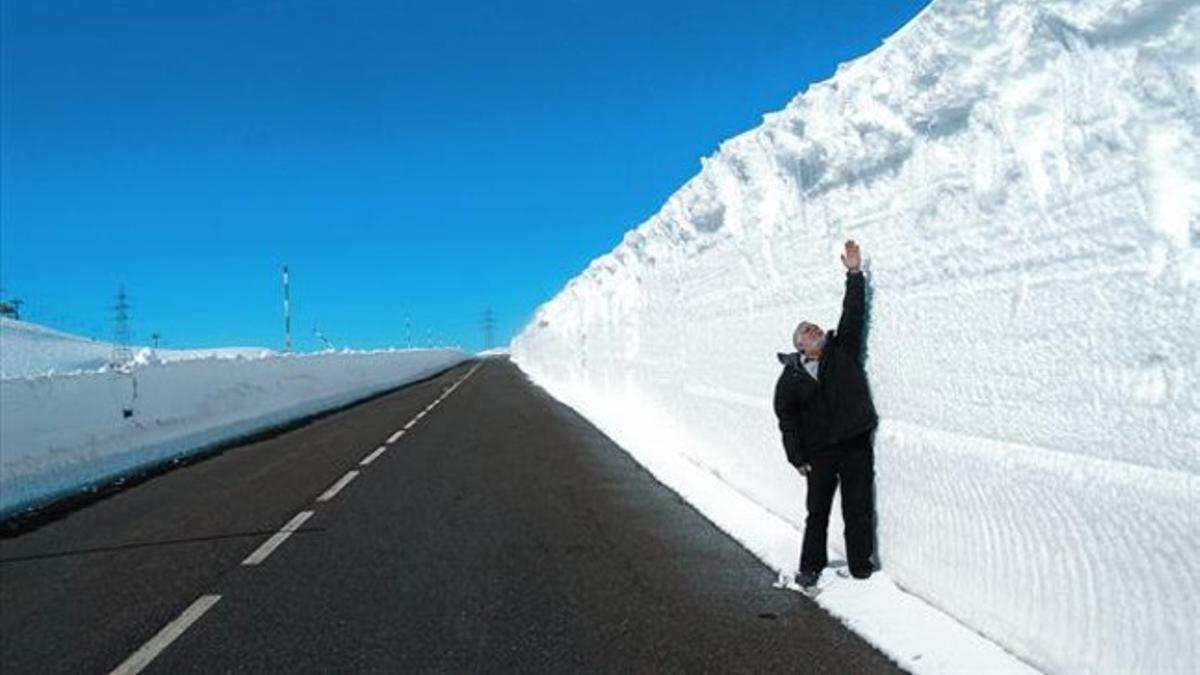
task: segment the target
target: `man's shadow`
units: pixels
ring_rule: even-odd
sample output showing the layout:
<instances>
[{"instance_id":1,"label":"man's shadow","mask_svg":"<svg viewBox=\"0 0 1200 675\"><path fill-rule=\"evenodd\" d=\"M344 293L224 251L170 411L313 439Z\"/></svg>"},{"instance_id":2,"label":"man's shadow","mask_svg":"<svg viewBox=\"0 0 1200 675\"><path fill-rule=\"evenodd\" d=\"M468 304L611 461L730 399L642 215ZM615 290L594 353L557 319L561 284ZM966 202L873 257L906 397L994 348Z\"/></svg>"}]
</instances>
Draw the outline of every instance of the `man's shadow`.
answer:
<instances>
[{"instance_id":1,"label":"man's shadow","mask_svg":"<svg viewBox=\"0 0 1200 675\"><path fill-rule=\"evenodd\" d=\"M882 569L879 548L875 472L875 460L874 451L877 429L871 432L870 444L871 452L871 516L870 525L872 541L872 562L876 570ZM869 363L870 353L870 335L874 289L870 274L864 274L864 310L861 360L864 371ZM868 377L867 386L869 396L871 385Z\"/></svg>"}]
</instances>

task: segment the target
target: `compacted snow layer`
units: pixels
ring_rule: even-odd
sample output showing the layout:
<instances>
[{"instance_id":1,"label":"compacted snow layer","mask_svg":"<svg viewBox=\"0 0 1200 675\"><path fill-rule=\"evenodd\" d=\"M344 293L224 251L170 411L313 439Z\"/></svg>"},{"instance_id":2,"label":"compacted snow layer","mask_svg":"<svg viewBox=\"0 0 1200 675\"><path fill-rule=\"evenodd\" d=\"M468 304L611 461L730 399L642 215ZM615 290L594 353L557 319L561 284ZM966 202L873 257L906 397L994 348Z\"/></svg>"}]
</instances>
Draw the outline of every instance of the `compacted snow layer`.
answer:
<instances>
[{"instance_id":1,"label":"compacted snow layer","mask_svg":"<svg viewBox=\"0 0 1200 675\"><path fill-rule=\"evenodd\" d=\"M213 357L130 365L126 368L0 380L0 515L68 494L89 485L108 480L146 465L177 457L229 439L330 409L439 372L470 357L457 350L350 352L234 358Z\"/></svg>"},{"instance_id":2,"label":"compacted snow layer","mask_svg":"<svg viewBox=\"0 0 1200 675\"><path fill-rule=\"evenodd\" d=\"M882 421L876 437L879 554L890 580L1032 664L1052 672L1194 673L1198 659L1200 412L1197 348L1200 343L1200 5L1188 0L1009 1L938 0L880 48L802 94L758 127L727 142L665 206L545 304L512 344L512 357L534 380L618 437L631 420L666 433L629 435L624 447L653 469L652 457L673 453L727 485L729 500L743 500L797 530L802 529L804 484L785 461L769 397L780 368L774 352L790 350L790 333L800 318L835 327L844 285L837 252L847 237L859 241L868 257L870 311L867 368ZM729 531L783 572L794 571L795 558L767 554L783 545L735 520ZM834 519L830 543L840 548L841 524ZM687 480L672 485L690 498Z\"/></svg>"}]
</instances>

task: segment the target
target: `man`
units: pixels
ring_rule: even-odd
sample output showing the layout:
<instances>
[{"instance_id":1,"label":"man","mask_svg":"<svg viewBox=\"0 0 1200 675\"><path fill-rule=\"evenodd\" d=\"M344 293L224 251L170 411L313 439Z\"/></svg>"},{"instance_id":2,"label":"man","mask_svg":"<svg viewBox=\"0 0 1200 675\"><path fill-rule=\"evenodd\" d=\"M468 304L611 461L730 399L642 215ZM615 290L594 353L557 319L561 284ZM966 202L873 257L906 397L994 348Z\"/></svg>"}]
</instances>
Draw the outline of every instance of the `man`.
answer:
<instances>
[{"instance_id":1,"label":"man","mask_svg":"<svg viewBox=\"0 0 1200 675\"><path fill-rule=\"evenodd\" d=\"M788 461L807 479L807 514L798 580L802 587L814 586L827 562L826 549L828 519L835 490L841 481L846 552L851 575L864 580L873 572L873 459L872 436L878 420L861 362L865 306L865 291L859 247L853 240L845 242L842 257L847 273L842 315L836 331L825 333L815 324L806 321L799 324L792 337L797 353L777 355L785 366L776 386L774 404Z\"/></svg>"}]
</instances>

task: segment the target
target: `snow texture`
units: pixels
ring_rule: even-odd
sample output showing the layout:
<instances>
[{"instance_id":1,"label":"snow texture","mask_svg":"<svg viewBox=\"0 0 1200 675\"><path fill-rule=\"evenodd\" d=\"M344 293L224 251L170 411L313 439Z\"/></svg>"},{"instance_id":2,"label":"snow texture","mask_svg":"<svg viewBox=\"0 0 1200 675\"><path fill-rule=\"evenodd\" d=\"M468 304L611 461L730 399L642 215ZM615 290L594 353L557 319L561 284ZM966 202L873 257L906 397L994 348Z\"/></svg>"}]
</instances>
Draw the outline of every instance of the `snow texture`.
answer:
<instances>
[{"instance_id":1,"label":"snow texture","mask_svg":"<svg viewBox=\"0 0 1200 675\"><path fill-rule=\"evenodd\" d=\"M113 359L115 345L73 335L28 322L0 317L0 379L100 370L108 367ZM144 364L155 361L165 362L201 358L232 358L273 355L273 350L254 347L238 347L196 350L172 350L141 347L130 349L135 362Z\"/></svg>"},{"instance_id":2,"label":"snow texture","mask_svg":"<svg viewBox=\"0 0 1200 675\"><path fill-rule=\"evenodd\" d=\"M488 349L478 352L475 356L488 358L497 357L509 357L509 350L507 346L505 347L500 347Z\"/></svg>"},{"instance_id":3,"label":"snow texture","mask_svg":"<svg viewBox=\"0 0 1200 675\"><path fill-rule=\"evenodd\" d=\"M879 554L889 580L1039 668L1057 673L1196 673L1200 599L1200 537L1196 498L1200 482L1200 400L1197 359L1200 336L1200 4L1187 0L938 0L873 53L839 68L753 130L727 141L659 211L542 306L511 346L514 361L549 392L577 408L734 536L784 574L795 570L805 486L785 460L769 398L780 367L774 352L790 350L791 331L801 318L835 327L843 290L840 244L853 237L868 257L870 311L867 368L882 421L876 437ZM930 657L914 662L889 640L909 627L883 625L868 637L917 672L955 672L964 664ZM741 501L783 527L756 527L736 512ZM673 456L725 486L697 488ZM834 517L830 543L840 548L841 525Z\"/></svg>"},{"instance_id":4,"label":"snow texture","mask_svg":"<svg viewBox=\"0 0 1200 675\"><path fill-rule=\"evenodd\" d=\"M230 350L216 350L217 354L171 353L166 361L149 357L146 349L127 367L0 379L0 516L119 477L146 465L179 457L233 438L331 409L433 374L470 358L459 350L437 349L284 355L262 352L255 356L230 356ZM39 364L54 371L69 370L90 359L90 348L107 359L112 347L28 324L0 326L6 364Z\"/></svg>"}]
</instances>

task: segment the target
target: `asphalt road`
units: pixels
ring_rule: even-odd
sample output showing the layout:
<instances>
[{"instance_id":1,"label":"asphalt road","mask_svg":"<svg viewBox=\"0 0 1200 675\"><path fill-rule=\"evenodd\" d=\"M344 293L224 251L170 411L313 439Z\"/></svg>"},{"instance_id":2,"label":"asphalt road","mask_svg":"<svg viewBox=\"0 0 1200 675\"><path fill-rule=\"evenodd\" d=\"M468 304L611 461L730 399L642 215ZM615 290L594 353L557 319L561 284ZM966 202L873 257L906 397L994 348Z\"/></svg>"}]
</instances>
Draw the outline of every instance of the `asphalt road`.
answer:
<instances>
[{"instance_id":1,"label":"asphalt road","mask_svg":"<svg viewBox=\"0 0 1200 675\"><path fill-rule=\"evenodd\" d=\"M772 589L773 574L639 466L586 421L533 386L504 359L470 364L267 439L236 447L210 459L166 473L15 538L0 540L0 673L103 673L146 656L146 673L280 672L805 672L866 673L901 672L895 665L800 594ZM244 564L286 525L312 514L256 565ZM436 400L441 400L400 436L393 436Z\"/></svg>"}]
</instances>

